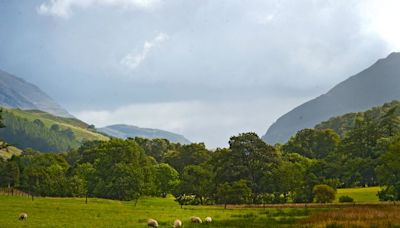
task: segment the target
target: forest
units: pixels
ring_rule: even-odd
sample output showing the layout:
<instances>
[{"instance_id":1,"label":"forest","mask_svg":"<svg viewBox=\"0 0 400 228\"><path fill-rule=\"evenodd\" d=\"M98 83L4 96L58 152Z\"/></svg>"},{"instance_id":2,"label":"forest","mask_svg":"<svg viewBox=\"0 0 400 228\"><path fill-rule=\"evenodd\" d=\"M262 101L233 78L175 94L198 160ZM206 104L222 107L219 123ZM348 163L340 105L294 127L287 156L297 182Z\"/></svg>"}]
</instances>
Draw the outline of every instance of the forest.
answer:
<instances>
[{"instance_id":1,"label":"forest","mask_svg":"<svg viewBox=\"0 0 400 228\"><path fill-rule=\"evenodd\" d=\"M255 132L243 133L230 138L228 147L209 151L203 143L194 143L186 145L172 143L164 139L129 138L125 140L113 138L107 141L89 141L76 148L68 147L64 153L43 153L26 148L20 156L14 156L9 160L0 159L0 186L16 188L35 196L86 197L95 197L120 200L137 200L142 196L154 196L165 197L169 194L173 194L180 205L238 204L255 204L329 202L333 200L329 197L321 198L320 192L331 192L338 188L349 187L382 186L382 190L378 194L380 200L391 201L400 200L400 175L392 175L400 173L400 124L399 120L400 102L394 101L364 112L349 114L333 118L318 125L313 129L304 129L298 132L285 144L268 145ZM35 128L40 128L39 122ZM54 132L55 139L58 133Z\"/></svg>"}]
</instances>

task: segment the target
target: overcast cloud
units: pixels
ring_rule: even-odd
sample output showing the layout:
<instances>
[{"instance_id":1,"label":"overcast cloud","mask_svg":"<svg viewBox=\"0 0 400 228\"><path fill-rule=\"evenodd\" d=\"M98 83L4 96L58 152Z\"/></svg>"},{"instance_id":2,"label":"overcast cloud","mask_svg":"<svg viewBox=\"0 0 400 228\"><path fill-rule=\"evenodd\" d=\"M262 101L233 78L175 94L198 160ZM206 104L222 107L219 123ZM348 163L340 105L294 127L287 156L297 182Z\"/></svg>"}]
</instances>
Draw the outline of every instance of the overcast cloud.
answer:
<instances>
[{"instance_id":1,"label":"overcast cloud","mask_svg":"<svg viewBox=\"0 0 400 228\"><path fill-rule=\"evenodd\" d=\"M319 0L290 1L286 0L108 0L48 0L14 1L0 0L0 14L4 15L0 21L0 68L23 78L37 85L79 118L100 127L111 124L124 123L173 131L184 135L192 141L203 141L210 147L225 146L230 136L247 131L254 131L261 135L265 133L269 125L281 115L298 105L325 92L334 85L369 66L377 60L400 48L400 35L398 31L400 4L397 0L337 0L333 1Z\"/></svg>"}]
</instances>

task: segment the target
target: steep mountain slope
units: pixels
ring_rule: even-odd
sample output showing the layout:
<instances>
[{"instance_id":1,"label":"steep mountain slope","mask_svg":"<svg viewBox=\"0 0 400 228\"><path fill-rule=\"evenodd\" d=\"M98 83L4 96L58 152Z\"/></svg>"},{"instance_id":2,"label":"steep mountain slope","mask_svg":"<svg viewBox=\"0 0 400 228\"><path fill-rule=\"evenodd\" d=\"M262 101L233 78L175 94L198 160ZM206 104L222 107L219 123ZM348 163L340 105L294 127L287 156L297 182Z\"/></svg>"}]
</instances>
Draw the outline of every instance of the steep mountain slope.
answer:
<instances>
[{"instance_id":1,"label":"steep mountain slope","mask_svg":"<svg viewBox=\"0 0 400 228\"><path fill-rule=\"evenodd\" d=\"M36 86L25 81L4 71L0 70L0 106L8 108L17 108L25 110L41 110L52 114L57 116L66 117L74 117L70 114Z\"/></svg>"},{"instance_id":2,"label":"steep mountain slope","mask_svg":"<svg viewBox=\"0 0 400 228\"><path fill-rule=\"evenodd\" d=\"M184 144L188 144L191 142L183 136L181 135L166 131L156 129L142 128L141 128L134 126L120 124L118 125L113 125L98 129L99 132L102 132L111 136L119 138L137 137L150 138L150 139L157 138L161 138L166 139L172 142Z\"/></svg>"},{"instance_id":3,"label":"steep mountain slope","mask_svg":"<svg viewBox=\"0 0 400 228\"><path fill-rule=\"evenodd\" d=\"M80 120L55 116L44 112L35 110L5 109L2 114L3 120L6 127L1 129L0 130L0 139L21 149L31 148L43 152L62 152L70 149L79 147L84 141L103 140L108 140L108 137L98 133L88 125Z\"/></svg>"},{"instance_id":4,"label":"steep mountain slope","mask_svg":"<svg viewBox=\"0 0 400 228\"><path fill-rule=\"evenodd\" d=\"M306 128L312 128L317 124L332 117L352 112L364 111L370 108L384 103L390 101L400 99L400 53L392 53L387 58L378 60L375 64L363 71L351 77L337 85L328 92L295 108L281 117L271 126L263 137L264 140L269 143L284 143L299 130Z\"/></svg>"}]
</instances>

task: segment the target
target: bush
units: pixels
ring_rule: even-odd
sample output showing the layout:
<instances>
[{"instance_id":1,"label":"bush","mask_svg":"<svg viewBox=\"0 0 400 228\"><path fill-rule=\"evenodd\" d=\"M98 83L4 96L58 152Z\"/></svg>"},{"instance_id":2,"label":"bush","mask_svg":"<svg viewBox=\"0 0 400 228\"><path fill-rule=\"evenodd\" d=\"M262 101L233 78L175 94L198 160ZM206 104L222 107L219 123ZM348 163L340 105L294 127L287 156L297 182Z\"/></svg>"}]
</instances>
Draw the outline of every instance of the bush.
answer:
<instances>
[{"instance_id":1,"label":"bush","mask_svg":"<svg viewBox=\"0 0 400 228\"><path fill-rule=\"evenodd\" d=\"M352 197L345 195L340 197L339 198L339 202L344 203L349 203L354 202L354 199Z\"/></svg>"},{"instance_id":2,"label":"bush","mask_svg":"<svg viewBox=\"0 0 400 228\"><path fill-rule=\"evenodd\" d=\"M320 184L313 187L314 198L317 203L332 203L335 198L336 192L333 188L329 186L324 184Z\"/></svg>"}]
</instances>

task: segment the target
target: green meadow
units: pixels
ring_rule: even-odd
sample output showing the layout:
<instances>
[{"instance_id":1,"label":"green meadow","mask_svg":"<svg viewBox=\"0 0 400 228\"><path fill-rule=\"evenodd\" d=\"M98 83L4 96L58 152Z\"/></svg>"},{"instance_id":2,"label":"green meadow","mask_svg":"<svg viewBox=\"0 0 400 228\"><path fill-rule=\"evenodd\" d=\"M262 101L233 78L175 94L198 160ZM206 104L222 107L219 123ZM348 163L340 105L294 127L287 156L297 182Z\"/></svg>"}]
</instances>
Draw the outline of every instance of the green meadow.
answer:
<instances>
[{"instance_id":1,"label":"green meadow","mask_svg":"<svg viewBox=\"0 0 400 228\"><path fill-rule=\"evenodd\" d=\"M356 188L351 188L337 189L336 200L337 203L340 196L342 196L346 195L352 197L356 203L374 203L379 202L379 200L377 194L379 190L380 192L380 187L367 187L365 188L360 187Z\"/></svg>"},{"instance_id":2,"label":"green meadow","mask_svg":"<svg viewBox=\"0 0 400 228\"><path fill-rule=\"evenodd\" d=\"M152 218L156 219L162 227L171 227L175 218L183 221L185 227L289 227L310 226L310 224L304 225L303 222L309 218L318 217L322 214L338 210L330 208L307 208L302 207L296 208L285 208L250 208L231 207L226 209L219 206L186 206L182 208L175 202L173 197L162 198L146 197L139 199L137 203L130 201L120 201L90 198L87 205L83 198L64 198L36 197L33 201L28 197L0 195L0 227L147 227L147 219ZM348 195L355 199L357 204L370 203L379 204L376 194L379 190L377 186L367 188L359 188L337 189L337 199L342 195ZM198 216L204 218L210 215L214 221L210 224L189 224L190 216ZM18 215L22 212L28 213L28 220L19 222Z\"/></svg>"},{"instance_id":3,"label":"green meadow","mask_svg":"<svg viewBox=\"0 0 400 228\"><path fill-rule=\"evenodd\" d=\"M131 201L127 202L101 199L89 199L88 204L85 204L85 200L81 198L35 198L33 202L29 197L4 196L0 196L0 227L147 227L147 219L152 218L156 219L159 223L161 227L171 227L175 219L181 219L185 227L290 227L298 221L305 218L311 213L315 211L319 211L322 209L285 209L239 208L223 209L223 207L213 206L185 206L181 209L179 205L175 202L172 197L164 198L143 198L138 201L136 205ZM198 216L204 219L207 216L211 216L214 221L210 224L190 224L189 220L191 216ZM18 216L20 212L25 212L29 215L27 221L19 221Z\"/></svg>"}]
</instances>

